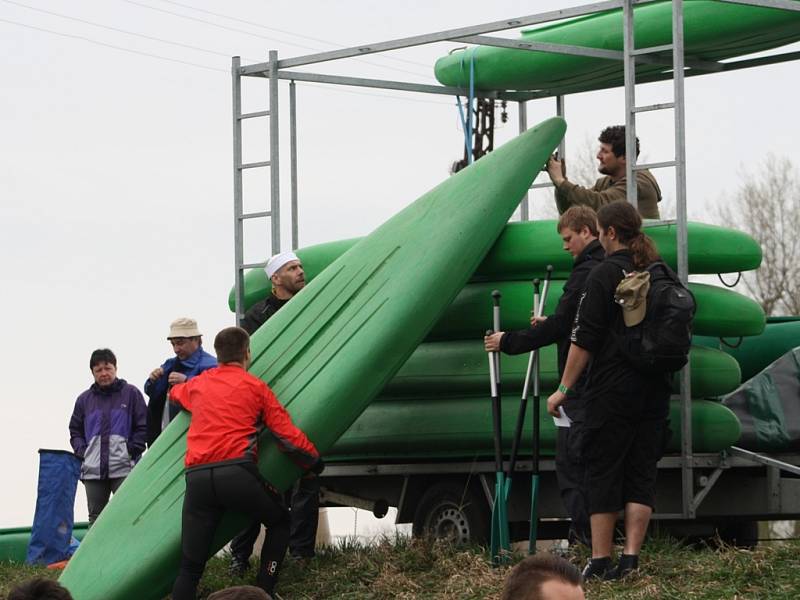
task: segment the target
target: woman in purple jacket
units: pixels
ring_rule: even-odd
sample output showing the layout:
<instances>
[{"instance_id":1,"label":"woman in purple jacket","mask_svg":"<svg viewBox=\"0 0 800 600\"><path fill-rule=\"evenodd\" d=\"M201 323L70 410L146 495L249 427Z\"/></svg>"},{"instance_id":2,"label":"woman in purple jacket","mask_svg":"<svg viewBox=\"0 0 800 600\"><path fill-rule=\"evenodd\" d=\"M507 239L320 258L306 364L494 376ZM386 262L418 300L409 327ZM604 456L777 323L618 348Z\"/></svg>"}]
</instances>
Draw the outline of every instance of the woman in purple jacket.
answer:
<instances>
[{"instance_id":1,"label":"woman in purple jacket","mask_svg":"<svg viewBox=\"0 0 800 600\"><path fill-rule=\"evenodd\" d=\"M93 352L90 359L90 369L95 380L94 384L77 398L69 425L70 433L70 442L76 455L82 458L81 477L86 489L90 525L94 522L109 500L111 493L115 493L140 457L145 448L147 426L146 421L147 409L141 391L116 376L116 357L110 349L98 349Z\"/></svg>"}]
</instances>

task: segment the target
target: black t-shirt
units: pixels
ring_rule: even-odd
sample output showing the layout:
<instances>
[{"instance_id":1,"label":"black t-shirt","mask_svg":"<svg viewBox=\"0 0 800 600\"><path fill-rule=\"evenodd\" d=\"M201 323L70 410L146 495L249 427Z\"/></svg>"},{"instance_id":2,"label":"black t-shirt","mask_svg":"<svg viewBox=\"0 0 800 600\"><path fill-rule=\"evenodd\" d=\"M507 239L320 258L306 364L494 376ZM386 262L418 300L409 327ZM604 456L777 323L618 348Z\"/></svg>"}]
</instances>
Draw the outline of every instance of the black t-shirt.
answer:
<instances>
[{"instance_id":1,"label":"black t-shirt","mask_svg":"<svg viewBox=\"0 0 800 600\"><path fill-rule=\"evenodd\" d=\"M580 297L589 273L604 258L604 250L596 239L588 244L575 260L573 269L563 288L563 292L556 307L554 314L538 325L527 329L506 332L501 339L500 350L508 354L521 354L554 343L558 343L558 371L562 375L570 345L570 337Z\"/></svg>"},{"instance_id":2,"label":"black t-shirt","mask_svg":"<svg viewBox=\"0 0 800 600\"><path fill-rule=\"evenodd\" d=\"M279 299L271 293L266 299L253 305L246 313L240 324L240 326L244 329L251 335L289 301L289 299Z\"/></svg>"},{"instance_id":3,"label":"black t-shirt","mask_svg":"<svg viewBox=\"0 0 800 600\"><path fill-rule=\"evenodd\" d=\"M617 338L625 329L621 308L613 301L616 288L627 272L635 271L631 250L623 249L610 255L589 274L579 304L571 339L573 343L592 353L584 395L587 405L587 417L599 411L609 411L620 415L649 417L666 417L670 389L669 376L650 376L637 371L620 351Z\"/></svg>"},{"instance_id":4,"label":"black t-shirt","mask_svg":"<svg viewBox=\"0 0 800 600\"><path fill-rule=\"evenodd\" d=\"M558 354L558 370L559 376L563 375L570 345L570 338L580 298L588 276L592 270L605 256L604 250L597 240L592 240L576 258L573 269L563 288L563 292L554 313L536 326L521 330L506 332L501 339L500 350L508 354L521 354L557 342ZM585 382L585 373L572 388L565 405L565 410L572 420L582 420L582 403L580 395Z\"/></svg>"}]
</instances>

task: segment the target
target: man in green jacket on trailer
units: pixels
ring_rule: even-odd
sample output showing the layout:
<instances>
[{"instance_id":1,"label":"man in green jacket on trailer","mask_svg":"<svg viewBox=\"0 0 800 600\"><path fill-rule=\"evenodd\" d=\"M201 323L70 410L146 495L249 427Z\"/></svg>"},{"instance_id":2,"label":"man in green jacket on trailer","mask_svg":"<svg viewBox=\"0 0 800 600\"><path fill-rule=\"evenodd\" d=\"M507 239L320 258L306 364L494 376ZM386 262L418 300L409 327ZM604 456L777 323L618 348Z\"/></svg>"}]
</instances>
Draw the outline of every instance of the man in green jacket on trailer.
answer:
<instances>
[{"instance_id":1,"label":"man in green jacket on trailer","mask_svg":"<svg viewBox=\"0 0 800 600\"><path fill-rule=\"evenodd\" d=\"M605 176L597 180L592 188L586 188L567 180L565 162L554 155L547 162L547 172L555 188L555 197L558 210L561 215L572 206L583 205L591 207L596 211L606 204L627 200L625 125L606 127L599 136L600 147L596 156L598 163L598 171ZM636 172L638 207L641 217L647 219L660 219L658 204L661 200L661 191L655 177L647 169ZM638 136L636 142L636 156L640 152Z\"/></svg>"}]
</instances>

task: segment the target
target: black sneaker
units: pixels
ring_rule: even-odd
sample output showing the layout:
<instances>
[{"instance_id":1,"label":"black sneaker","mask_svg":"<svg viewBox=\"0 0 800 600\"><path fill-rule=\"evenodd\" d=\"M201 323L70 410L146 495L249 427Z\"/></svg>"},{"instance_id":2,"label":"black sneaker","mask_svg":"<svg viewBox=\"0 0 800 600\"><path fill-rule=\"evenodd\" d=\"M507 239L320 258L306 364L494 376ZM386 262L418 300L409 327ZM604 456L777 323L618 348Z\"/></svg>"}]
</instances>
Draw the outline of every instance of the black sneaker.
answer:
<instances>
[{"instance_id":1,"label":"black sneaker","mask_svg":"<svg viewBox=\"0 0 800 600\"><path fill-rule=\"evenodd\" d=\"M231 559L230 564L228 570L231 575L235 577L241 578L248 572L250 567L249 560L243 560L239 557L233 556Z\"/></svg>"},{"instance_id":2,"label":"black sneaker","mask_svg":"<svg viewBox=\"0 0 800 600\"><path fill-rule=\"evenodd\" d=\"M616 579L623 578L638 570L638 555L633 555L621 554L618 565L613 568L610 572L611 578Z\"/></svg>"},{"instance_id":3,"label":"black sneaker","mask_svg":"<svg viewBox=\"0 0 800 600\"><path fill-rule=\"evenodd\" d=\"M604 580L609 580L613 578L610 575L612 571L612 563L610 557L602 557L598 558L590 558L582 572L583 579L587 581L594 578Z\"/></svg>"}]
</instances>

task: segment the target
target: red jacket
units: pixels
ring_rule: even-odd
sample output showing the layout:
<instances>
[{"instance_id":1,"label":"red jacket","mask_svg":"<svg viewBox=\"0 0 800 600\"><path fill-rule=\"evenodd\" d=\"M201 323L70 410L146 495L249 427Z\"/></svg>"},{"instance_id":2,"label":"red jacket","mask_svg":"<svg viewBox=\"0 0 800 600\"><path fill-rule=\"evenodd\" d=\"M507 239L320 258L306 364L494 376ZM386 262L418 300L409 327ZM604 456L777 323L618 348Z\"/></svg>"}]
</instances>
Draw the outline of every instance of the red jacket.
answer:
<instances>
[{"instance_id":1,"label":"red jacket","mask_svg":"<svg viewBox=\"0 0 800 600\"><path fill-rule=\"evenodd\" d=\"M193 414L187 436L186 468L190 467L239 459L257 460L257 438L266 425L282 451L286 452L301 467L308 469L318 460L319 453L303 432L294 426L288 413L265 383L238 366L223 364L216 368L210 369L185 383L176 385L170 390L169 398Z\"/></svg>"}]
</instances>

